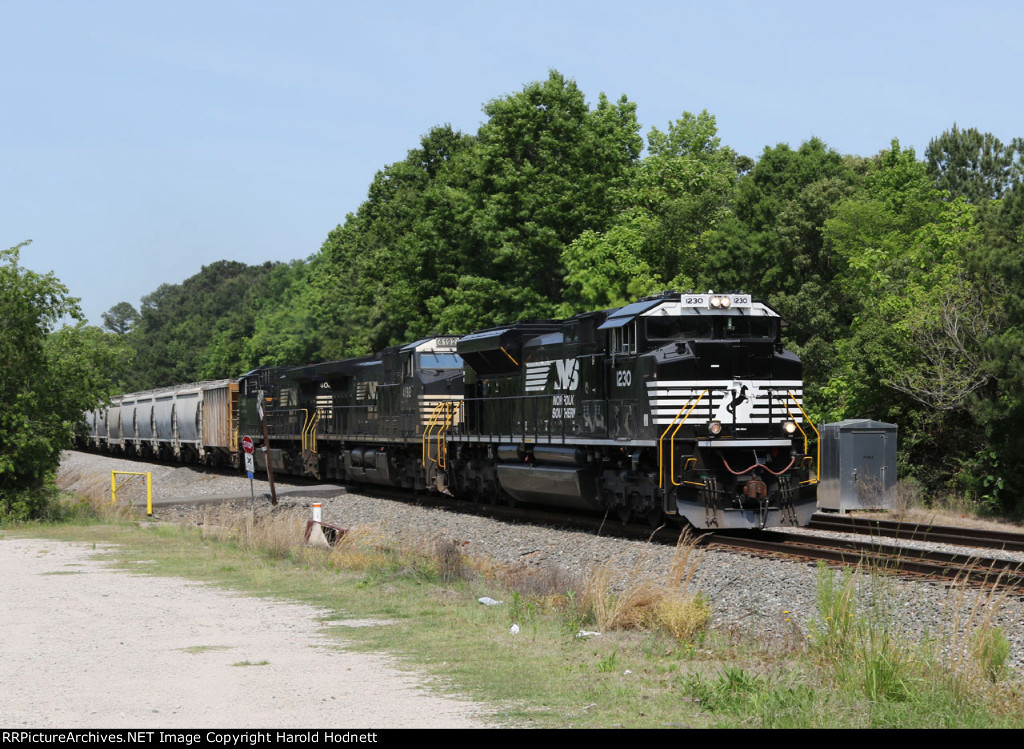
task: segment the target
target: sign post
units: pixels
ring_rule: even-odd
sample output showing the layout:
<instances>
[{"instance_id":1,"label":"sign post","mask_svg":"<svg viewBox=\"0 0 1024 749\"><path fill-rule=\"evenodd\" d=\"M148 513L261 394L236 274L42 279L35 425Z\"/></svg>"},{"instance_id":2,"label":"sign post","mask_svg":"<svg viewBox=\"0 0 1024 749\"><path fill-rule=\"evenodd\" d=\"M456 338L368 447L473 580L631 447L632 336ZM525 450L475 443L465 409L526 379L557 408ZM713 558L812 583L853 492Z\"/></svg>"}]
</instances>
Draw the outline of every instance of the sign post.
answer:
<instances>
[{"instance_id":1,"label":"sign post","mask_svg":"<svg viewBox=\"0 0 1024 749\"><path fill-rule=\"evenodd\" d=\"M252 502L255 503L253 482L254 476L254 442L250 436L244 435L242 442L242 446L245 453L245 468L250 479L250 485Z\"/></svg>"},{"instance_id":2,"label":"sign post","mask_svg":"<svg viewBox=\"0 0 1024 749\"><path fill-rule=\"evenodd\" d=\"M258 400L257 407L262 427L263 439L263 443L261 447L264 457L265 463L271 495L271 505L277 506L277 500L270 454L269 449L269 436L264 407L265 393L261 388L258 393Z\"/></svg>"}]
</instances>

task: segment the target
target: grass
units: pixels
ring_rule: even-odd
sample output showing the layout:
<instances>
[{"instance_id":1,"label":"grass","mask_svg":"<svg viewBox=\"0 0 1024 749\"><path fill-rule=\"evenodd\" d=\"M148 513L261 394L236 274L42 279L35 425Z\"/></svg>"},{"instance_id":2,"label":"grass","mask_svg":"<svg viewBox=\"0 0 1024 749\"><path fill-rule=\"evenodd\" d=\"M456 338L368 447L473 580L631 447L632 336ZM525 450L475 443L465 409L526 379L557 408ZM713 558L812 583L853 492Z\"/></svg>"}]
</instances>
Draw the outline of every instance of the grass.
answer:
<instances>
[{"instance_id":1,"label":"grass","mask_svg":"<svg viewBox=\"0 0 1024 749\"><path fill-rule=\"evenodd\" d=\"M948 630L915 641L904 636L895 622L899 604L888 592L886 577L819 569L817 617L806 632L794 625L789 638L765 642L756 633L711 628L711 603L691 587L702 554L688 538L681 539L671 564L660 576L647 575L644 559L624 570L612 560L579 577L554 568L508 567L465 554L463 547L443 537L398 542L379 527L354 527L333 549L302 546L305 515L284 509L258 513L208 511L201 527L177 527L121 518L101 506L105 515L9 530L110 546L123 567L137 573L182 576L245 592L320 606L327 621L388 620L385 626L324 627L354 649L395 654L410 666L435 676L432 685L491 704L495 722L506 725L546 727L1019 727L1024 721L1024 696L1007 667L1008 642L994 622L1003 595L996 588L977 596L962 585L949 599ZM484 595L504 602L491 607L478 602ZM206 644L188 650L199 653L219 647ZM152 560L140 571L137 559Z\"/></svg>"},{"instance_id":2,"label":"grass","mask_svg":"<svg viewBox=\"0 0 1024 749\"><path fill-rule=\"evenodd\" d=\"M1024 521L1019 517L1000 516L962 494L950 493L926 499L923 488L911 478L898 481L891 508L879 517L902 521L910 524L981 528L996 531L1012 531L1021 532Z\"/></svg>"}]
</instances>

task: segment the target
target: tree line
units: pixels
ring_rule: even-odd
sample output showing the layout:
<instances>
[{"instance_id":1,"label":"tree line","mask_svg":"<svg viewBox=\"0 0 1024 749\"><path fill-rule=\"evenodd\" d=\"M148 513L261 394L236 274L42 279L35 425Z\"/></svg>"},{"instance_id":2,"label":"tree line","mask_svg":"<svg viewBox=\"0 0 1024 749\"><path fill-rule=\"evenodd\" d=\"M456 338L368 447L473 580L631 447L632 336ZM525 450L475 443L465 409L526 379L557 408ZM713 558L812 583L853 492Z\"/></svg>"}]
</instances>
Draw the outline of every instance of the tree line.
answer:
<instances>
[{"instance_id":1,"label":"tree line","mask_svg":"<svg viewBox=\"0 0 1024 749\"><path fill-rule=\"evenodd\" d=\"M743 290L775 306L788 321L784 340L806 363L805 400L819 421L869 417L900 425L900 472L934 492L962 492L992 510L1017 512L1022 480L1015 471L1024 405L1024 327L1022 138L1009 141L955 125L931 140L922 158L895 140L872 156L841 155L818 139L766 147L755 160L721 144L713 114L692 112L642 135L634 102L602 96L591 106L573 81L552 70L547 78L484 105L486 120L474 135L438 125L401 159L376 173L364 202L328 234L320 250L304 261L249 266L222 260L179 285L162 285L135 307L121 302L104 315L106 334L134 351L134 363L117 374L117 386L126 390L236 375L262 364L300 364L359 355L432 334L458 334L520 319L560 317L621 304L660 290Z\"/></svg>"}]
</instances>

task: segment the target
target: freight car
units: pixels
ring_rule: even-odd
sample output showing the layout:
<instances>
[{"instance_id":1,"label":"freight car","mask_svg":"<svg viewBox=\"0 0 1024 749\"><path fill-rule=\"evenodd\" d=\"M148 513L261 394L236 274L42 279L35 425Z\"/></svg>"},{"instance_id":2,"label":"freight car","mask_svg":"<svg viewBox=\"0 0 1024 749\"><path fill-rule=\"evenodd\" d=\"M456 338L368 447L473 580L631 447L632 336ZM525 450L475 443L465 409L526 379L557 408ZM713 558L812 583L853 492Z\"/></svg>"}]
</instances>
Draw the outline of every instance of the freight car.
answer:
<instances>
[{"instance_id":1,"label":"freight car","mask_svg":"<svg viewBox=\"0 0 1024 749\"><path fill-rule=\"evenodd\" d=\"M81 446L134 457L216 466L228 465L237 462L237 437L238 383L234 380L218 380L157 389L114 397L105 407L84 414L85 428L76 442Z\"/></svg>"},{"instance_id":2,"label":"freight car","mask_svg":"<svg viewBox=\"0 0 1024 749\"><path fill-rule=\"evenodd\" d=\"M801 363L781 345L779 314L746 294L682 294L670 292L618 308L581 314L569 319L521 322L457 337L435 337L387 349L374 356L293 368L260 368L243 375L237 384L237 410L231 405L234 430L224 449L207 442L184 453L208 462L230 454L236 462L238 434L262 435L264 422L270 439L267 454L256 451L260 469L268 458L275 471L350 482L444 491L478 501L533 504L611 513L623 520L642 518L655 525L670 519L702 528L756 528L806 524L814 512L817 477L814 431L803 411ZM117 438L101 437L99 420L93 420L94 441L117 446Z\"/></svg>"}]
</instances>

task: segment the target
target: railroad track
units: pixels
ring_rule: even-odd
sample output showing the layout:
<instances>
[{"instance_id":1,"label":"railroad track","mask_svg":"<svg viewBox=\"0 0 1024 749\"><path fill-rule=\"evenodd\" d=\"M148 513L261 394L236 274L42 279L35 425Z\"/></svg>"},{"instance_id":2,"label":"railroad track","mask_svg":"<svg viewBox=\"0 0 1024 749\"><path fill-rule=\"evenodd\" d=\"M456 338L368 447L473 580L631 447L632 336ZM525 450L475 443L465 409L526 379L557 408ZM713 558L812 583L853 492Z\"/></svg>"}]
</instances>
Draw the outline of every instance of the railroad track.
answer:
<instances>
[{"instance_id":1,"label":"railroad track","mask_svg":"<svg viewBox=\"0 0 1024 749\"><path fill-rule=\"evenodd\" d=\"M873 537L922 541L1013 551L1024 552L1024 534L1013 532L961 527L913 524L897 521L818 513L811 520L810 529L869 535Z\"/></svg>"},{"instance_id":2,"label":"railroad track","mask_svg":"<svg viewBox=\"0 0 1024 749\"><path fill-rule=\"evenodd\" d=\"M903 574L943 581L959 581L982 585L996 584L1024 595L1024 563L1018 561L983 557L971 554L882 544L877 541L860 541L819 537L805 534L774 532L757 534L713 533L705 542L711 546L782 555L810 560L820 560L846 566L857 566L884 573Z\"/></svg>"},{"instance_id":3,"label":"railroad track","mask_svg":"<svg viewBox=\"0 0 1024 749\"><path fill-rule=\"evenodd\" d=\"M945 531L963 531L958 528L945 529L905 525L897 530L898 522L853 520L861 522L831 523L826 529L812 522L812 530L839 530L873 534L873 539L863 541L778 531L697 532L697 543L705 547L737 550L867 568L873 571L943 581L960 581L980 585L998 585L1024 594L1024 562L984 557L975 554L889 545L881 542L878 537L883 536L938 543L1016 550L1012 533L996 533L987 539L984 531L971 530L970 534L956 535ZM428 495L420 497L421 503L487 515L502 520L517 522L536 522L611 536L669 544L677 543L681 531L678 527L667 525L654 530L642 524L624 524L613 518L569 514L529 508L488 505Z\"/></svg>"}]
</instances>

